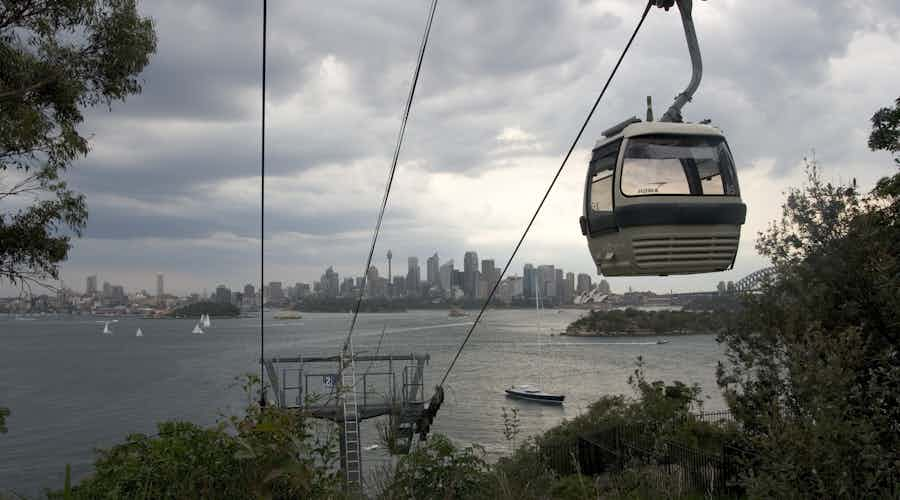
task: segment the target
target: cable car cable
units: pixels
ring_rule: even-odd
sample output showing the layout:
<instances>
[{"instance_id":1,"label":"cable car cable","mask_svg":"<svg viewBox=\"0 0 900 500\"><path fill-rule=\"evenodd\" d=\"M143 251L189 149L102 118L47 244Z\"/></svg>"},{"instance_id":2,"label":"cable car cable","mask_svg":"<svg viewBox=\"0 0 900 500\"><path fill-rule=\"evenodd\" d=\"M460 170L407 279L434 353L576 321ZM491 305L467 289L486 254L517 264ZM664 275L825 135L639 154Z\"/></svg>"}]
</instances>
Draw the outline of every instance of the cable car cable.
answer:
<instances>
[{"instance_id":1,"label":"cable car cable","mask_svg":"<svg viewBox=\"0 0 900 500\"><path fill-rule=\"evenodd\" d=\"M567 152L518 242L486 299L483 303L478 314L438 385L442 387L446 380L483 315L522 244L566 164L611 82L654 3L653 0L649 0L633 32L604 85Z\"/></svg>"},{"instance_id":2,"label":"cable car cable","mask_svg":"<svg viewBox=\"0 0 900 500\"><path fill-rule=\"evenodd\" d=\"M259 292L261 297L259 308L260 330L260 390L259 403L261 407L266 405L265 395L264 372L264 248L264 227L265 173L265 118L266 88L266 56L267 8L267 0L263 0L262 23L262 80L261 84L262 96L260 172L261 178L260 185L261 189L260 198L261 203L260 208L260 287Z\"/></svg>"},{"instance_id":3,"label":"cable car cable","mask_svg":"<svg viewBox=\"0 0 900 500\"><path fill-rule=\"evenodd\" d=\"M410 112L434 17L437 4L437 0L432 0L425 29L419 49L417 60L403 114L390 169L374 231L371 244L363 274L363 279L353 313L348 333L341 352L348 351L367 284L368 273L376 246L394 177L408 119ZM341 372L343 369L343 363L341 363Z\"/></svg>"}]
</instances>

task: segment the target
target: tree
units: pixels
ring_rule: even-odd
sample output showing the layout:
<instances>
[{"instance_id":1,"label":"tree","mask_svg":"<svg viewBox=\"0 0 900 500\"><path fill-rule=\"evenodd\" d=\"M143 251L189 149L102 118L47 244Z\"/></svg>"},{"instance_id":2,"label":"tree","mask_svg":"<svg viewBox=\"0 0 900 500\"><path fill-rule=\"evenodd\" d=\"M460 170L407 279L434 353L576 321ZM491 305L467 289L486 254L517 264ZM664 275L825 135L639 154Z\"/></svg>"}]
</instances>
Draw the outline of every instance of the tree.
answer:
<instances>
[{"instance_id":1,"label":"tree","mask_svg":"<svg viewBox=\"0 0 900 500\"><path fill-rule=\"evenodd\" d=\"M729 406L745 431L746 444L759 458L748 471L744 481L750 497L811 497L872 498L890 496L900 481L900 358L900 260L895 249L900 248L899 174L881 180L869 196L860 195L854 183L836 184L824 181L814 163L809 163L806 186L789 190L781 218L758 236L757 251L773 260L779 279L764 285L762 293L746 295L741 316L720 339L726 346L727 362L719 364L717 376ZM887 129L876 125L873 142L881 145Z\"/></svg>"},{"instance_id":2,"label":"tree","mask_svg":"<svg viewBox=\"0 0 900 500\"><path fill-rule=\"evenodd\" d=\"M88 218L84 196L70 189L62 175L72 162L87 155L90 149L88 139L77 130L83 119L82 109L99 105L111 105L141 91L141 84L137 77L156 50L156 36L151 19L138 15L135 0L0 0L0 204L0 268L0 279L19 285L58 277L58 264L67 258L72 235L80 236Z\"/></svg>"},{"instance_id":3,"label":"tree","mask_svg":"<svg viewBox=\"0 0 900 500\"><path fill-rule=\"evenodd\" d=\"M869 138L868 145L871 150L876 151L880 150L891 152L895 157L900 150L900 97L898 97L893 108L887 107L880 109L872 116L871 120L873 128ZM894 158L894 161L900 165L900 158Z\"/></svg>"}]
</instances>

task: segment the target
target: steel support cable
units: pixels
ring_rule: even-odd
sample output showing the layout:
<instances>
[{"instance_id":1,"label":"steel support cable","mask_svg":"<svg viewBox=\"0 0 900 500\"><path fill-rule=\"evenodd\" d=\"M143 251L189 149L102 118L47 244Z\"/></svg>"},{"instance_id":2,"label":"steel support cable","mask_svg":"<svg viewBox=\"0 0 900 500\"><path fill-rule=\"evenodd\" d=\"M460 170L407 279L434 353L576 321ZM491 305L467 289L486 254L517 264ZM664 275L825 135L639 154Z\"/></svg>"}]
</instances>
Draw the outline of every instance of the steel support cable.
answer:
<instances>
[{"instance_id":1,"label":"steel support cable","mask_svg":"<svg viewBox=\"0 0 900 500\"><path fill-rule=\"evenodd\" d=\"M434 17L437 4L437 0L432 0L428 15L425 30L420 45L417 60L403 114L390 169L374 231L371 244L363 274L362 285L354 309L348 333L341 352L347 352L350 346L350 342L356 325L361 304L366 290L368 274L376 246L394 177L408 119L410 112ZM343 369L343 363L341 363L341 372Z\"/></svg>"},{"instance_id":2,"label":"steel support cable","mask_svg":"<svg viewBox=\"0 0 900 500\"><path fill-rule=\"evenodd\" d=\"M564 168L612 80L648 14L654 0L649 0L635 28L604 85L562 161L536 209L499 276L482 305L478 314L438 385L443 386L450 373L477 326L517 253Z\"/></svg>"},{"instance_id":3,"label":"steel support cable","mask_svg":"<svg viewBox=\"0 0 900 500\"><path fill-rule=\"evenodd\" d=\"M265 232L264 228L265 178L265 115L266 93L266 62L267 0L263 0L262 25L262 95L260 171L261 177L260 185L261 189L260 198L261 203L260 212L260 299L259 309L260 331L260 390L259 403L261 407L266 405L265 395L264 372L264 276L264 238Z\"/></svg>"}]
</instances>

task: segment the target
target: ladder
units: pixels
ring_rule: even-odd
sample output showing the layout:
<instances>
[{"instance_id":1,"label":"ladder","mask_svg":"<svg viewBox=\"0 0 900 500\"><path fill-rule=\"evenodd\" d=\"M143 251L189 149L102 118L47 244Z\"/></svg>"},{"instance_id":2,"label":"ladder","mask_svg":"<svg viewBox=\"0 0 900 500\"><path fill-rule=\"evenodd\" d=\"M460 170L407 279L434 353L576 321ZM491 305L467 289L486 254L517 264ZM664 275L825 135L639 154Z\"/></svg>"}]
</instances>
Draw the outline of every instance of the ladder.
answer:
<instances>
[{"instance_id":1,"label":"ladder","mask_svg":"<svg viewBox=\"0 0 900 500\"><path fill-rule=\"evenodd\" d=\"M347 349L341 353L341 396L343 408L343 430L345 457L344 463L346 475L347 488L351 491L361 491L361 447L359 429L359 419L355 383L355 376L352 344L348 344Z\"/></svg>"}]
</instances>

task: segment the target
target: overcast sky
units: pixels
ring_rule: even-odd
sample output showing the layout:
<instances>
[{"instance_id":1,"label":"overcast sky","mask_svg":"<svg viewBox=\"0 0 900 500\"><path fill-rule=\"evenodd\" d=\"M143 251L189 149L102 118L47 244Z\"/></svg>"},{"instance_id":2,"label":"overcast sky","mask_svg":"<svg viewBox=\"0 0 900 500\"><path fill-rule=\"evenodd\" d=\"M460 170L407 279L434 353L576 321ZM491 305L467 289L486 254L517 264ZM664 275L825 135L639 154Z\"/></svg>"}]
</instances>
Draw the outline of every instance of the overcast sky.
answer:
<instances>
[{"instance_id":1,"label":"overcast sky","mask_svg":"<svg viewBox=\"0 0 900 500\"><path fill-rule=\"evenodd\" d=\"M67 285L81 291L88 273L130 289L154 289L156 272L165 272L168 291L179 293L259 282L260 1L143 1L140 10L155 19L160 48L143 74L144 92L111 109L91 109L81 130L92 137L92 153L69 171L72 185L86 194L91 216L84 237L76 242L62 273ZM643 1L496 1L440 0L375 263L384 274L386 249L393 249L395 274L405 274L407 256L418 256L421 264L435 251L461 266L463 253L470 249L502 266L641 13ZM683 110L687 120L711 119L726 132L736 160L748 214L734 271L677 278L610 279L614 289L688 290L713 288L719 280L735 280L767 263L753 251L756 233L778 214L783 191L803 179L803 158L813 150L826 176L840 181L855 177L866 190L894 169L887 154L870 152L865 148L871 114L900 95L900 3L894 0L812 1L786 0L715 0L695 3L694 14L705 64L704 78L694 101ZM343 276L361 274L427 11L429 0L315 2L269 1L266 281L311 282L330 264ZM653 95L658 116L689 80L690 66L677 11L653 10L512 268L519 275L524 262L555 264L569 271L596 274L578 225L587 156L600 131L630 115L643 115L645 95Z\"/></svg>"}]
</instances>

